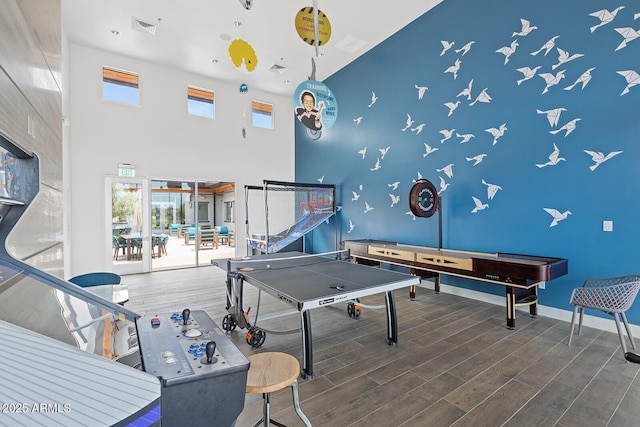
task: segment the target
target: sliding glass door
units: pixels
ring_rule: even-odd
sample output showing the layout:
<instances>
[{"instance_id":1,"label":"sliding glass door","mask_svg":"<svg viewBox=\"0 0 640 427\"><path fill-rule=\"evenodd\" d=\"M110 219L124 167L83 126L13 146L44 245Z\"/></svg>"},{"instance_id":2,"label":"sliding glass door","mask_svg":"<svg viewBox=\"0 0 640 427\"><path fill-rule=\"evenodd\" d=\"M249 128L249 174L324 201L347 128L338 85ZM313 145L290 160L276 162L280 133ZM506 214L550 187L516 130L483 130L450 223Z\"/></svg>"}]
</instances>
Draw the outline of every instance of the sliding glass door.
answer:
<instances>
[{"instance_id":1,"label":"sliding glass door","mask_svg":"<svg viewBox=\"0 0 640 427\"><path fill-rule=\"evenodd\" d=\"M196 253L193 244L195 228L195 223L192 205L196 195L196 190L194 181L178 180L151 180L151 228L152 236L156 241L158 250L153 252L152 263L152 270L170 269L196 266Z\"/></svg>"},{"instance_id":2,"label":"sliding glass door","mask_svg":"<svg viewBox=\"0 0 640 427\"><path fill-rule=\"evenodd\" d=\"M152 246L158 249L152 252L152 270L159 270L211 265L211 260L234 257L235 253L234 241L229 240L229 230L234 230L234 224L225 220L223 213L223 196L228 199L235 200L235 184L226 182L174 180L151 180L151 224ZM216 234L208 230L215 229L217 225L222 233ZM153 242L158 242L158 246L154 246Z\"/></svg>"},{"instance_id":3,"label":"sliding glass door","mask_svg":"<svg viewBox=\"0 0 640 427\"><path fill-rule=\"evenodd\" d=\"M227 182L148 179L141 178L107 177L105 181L106 208L106 240L108 259L113 271L119 274L134 274L160 270L211 265L213 259L235 258L235 249L233 204L235 200L235 184Z\"/></svg>"}]
</instances>

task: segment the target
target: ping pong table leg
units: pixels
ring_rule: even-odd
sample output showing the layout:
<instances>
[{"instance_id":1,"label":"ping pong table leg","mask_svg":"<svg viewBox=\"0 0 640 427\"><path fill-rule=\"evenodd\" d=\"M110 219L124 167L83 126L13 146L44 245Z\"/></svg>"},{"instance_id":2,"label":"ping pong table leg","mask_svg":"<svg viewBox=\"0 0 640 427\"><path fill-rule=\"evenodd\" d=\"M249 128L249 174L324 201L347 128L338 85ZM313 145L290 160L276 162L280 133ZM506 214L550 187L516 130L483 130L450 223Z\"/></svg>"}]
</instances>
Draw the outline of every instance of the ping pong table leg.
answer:
<instances>
[{"instance_id":1,"label":"ping pong table leg","mask_svg":"<svg viewBox=\"0 0 640 427\"><path fill-rule=\"evenodd\" d=\"M301 374L303 379L313 379L313 359L312 340L311 325L310 310L306 310L301 312L301 328L303 359L303 369Z\"/></svg>"},{"instance_id":2,"label":"ping pong table leg","mask_svg":"<svg viewBox=\"0 0 640 427\"><path fill-rule=\"evenodd\" d=\"M394 297L392 291L388 291L385 296L385 300L387 313L387 343L393 346L397 346L398 339L397 322L397 316Z\"/></svg>"}]
</instances>

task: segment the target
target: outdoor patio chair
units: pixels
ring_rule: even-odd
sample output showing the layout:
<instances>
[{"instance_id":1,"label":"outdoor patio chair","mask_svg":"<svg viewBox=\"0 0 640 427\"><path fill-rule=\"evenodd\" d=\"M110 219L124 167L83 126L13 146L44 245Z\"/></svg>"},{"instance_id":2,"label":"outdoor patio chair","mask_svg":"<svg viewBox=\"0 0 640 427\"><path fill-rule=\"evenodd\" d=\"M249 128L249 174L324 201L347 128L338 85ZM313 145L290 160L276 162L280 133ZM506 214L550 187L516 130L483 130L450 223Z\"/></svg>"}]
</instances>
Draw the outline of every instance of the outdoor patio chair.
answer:
<instances>
[{"instance_id":1,"label":"outdoor patio chair","mask_svg":"<svg viewBox=\"0 0 640 427\"><path fill-rule=\"evenodd\" d=\"M579 311L578 335L580 335L582 325L584 309L589 308L600 310L612 316L615 322L623 353L627 354L627 348L620 320L621 318L632 346L635 350L636 347L625 313L632 305L640 289L640 276L631 275L611 278L595 279L586 279L582 287L574 289L570 299L570 304L574 304L568 345L571 345L576 315Z\"/></svg>"},{"instance_id":2,"label":"outdoor patio chair","mask_svg":"<svg viewBox=\"0 0 640 427\"><path fill-rule=\"evenodd\" d=\"M120 249L122 249L124 255L126 247L126 242L118 237L116 236L112 236L113 240L114 255L112 259L117 260L118 258Z\"/></svg>"},{"instance_id":3,"label":"outdoor patio chair","mask_svg":"<svg viewBox=\"0 0 640 427\"><path fill-rule=\"evenodd\" d=\"M167 251L166 246L169 235L165 233L163 233L158 236L157 244L160 246L161 254L166 255Z\"/></svg>"}]
</instances>

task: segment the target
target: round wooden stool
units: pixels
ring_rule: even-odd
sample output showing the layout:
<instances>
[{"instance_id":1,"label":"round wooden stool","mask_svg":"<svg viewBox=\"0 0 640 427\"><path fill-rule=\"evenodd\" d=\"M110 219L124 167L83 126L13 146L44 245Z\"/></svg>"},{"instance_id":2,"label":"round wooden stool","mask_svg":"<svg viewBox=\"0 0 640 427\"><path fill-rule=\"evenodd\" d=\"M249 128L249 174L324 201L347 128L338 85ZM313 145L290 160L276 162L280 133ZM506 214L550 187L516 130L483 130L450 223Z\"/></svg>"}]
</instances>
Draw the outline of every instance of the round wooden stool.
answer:
<instances>
[{"instance_id":1,"label":"round wooden stool","mask_svg":"<svg viewBox=\"0 0 640 427\"><path fill-rule=\"evenodd\" d=\"M299 418L303 421L305 425L310 427L311 423L302 411L299 404L298 387L297 379L300 374L300 365L296 358L288 354L279 352L265 352L249 356L250 365L247 377L246 393L261 393L263 396L263 418L252 427L256 427L262 423L267 427L272 423L277 426L286 427L275 421L270 419L270 393L277 391L289 386L292 386L293 402L295 410Z\"/></svg>"}]
</instances>

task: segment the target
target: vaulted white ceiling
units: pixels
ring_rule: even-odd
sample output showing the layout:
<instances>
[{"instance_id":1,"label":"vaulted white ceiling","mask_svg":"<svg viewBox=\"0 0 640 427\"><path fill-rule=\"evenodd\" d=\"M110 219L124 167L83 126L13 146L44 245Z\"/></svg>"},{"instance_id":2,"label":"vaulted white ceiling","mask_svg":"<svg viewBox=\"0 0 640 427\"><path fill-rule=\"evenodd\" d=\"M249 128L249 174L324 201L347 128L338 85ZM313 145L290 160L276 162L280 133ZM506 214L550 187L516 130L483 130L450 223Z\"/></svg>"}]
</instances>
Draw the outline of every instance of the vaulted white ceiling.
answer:
<instances>
[{"instance_id":1,"label":"vaulted white ceiling","mask_svg":"<svg viewBox=\"0 0 640 427\"><path fill-rule=\"evenodd\" d=\"M321 81L333 74L438 4L443 0L400 0L391 4L379 2L363 2L352 0L253 0L250 10L243 7L244 0L63 0L63 29L69 42L137 58L220 80L238 84L245 83L251 88L286 96L292 95L298 84L312 76L312 57L316 64L315 79ZM327 43L317 48L304 42L296 31L296 16L301 9L314 5L326 15L331 28L331 36ZM246 40L254 50L258 60L255 70L250 72L236 68L232 62L229 53L230 43L236 39Z\"/></svg>"}]
</instances>

